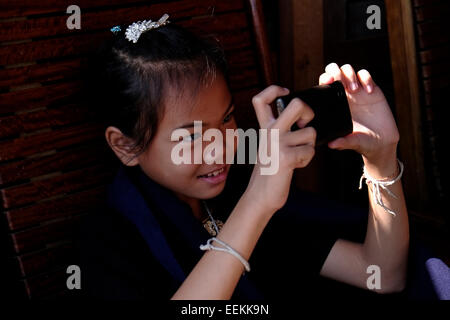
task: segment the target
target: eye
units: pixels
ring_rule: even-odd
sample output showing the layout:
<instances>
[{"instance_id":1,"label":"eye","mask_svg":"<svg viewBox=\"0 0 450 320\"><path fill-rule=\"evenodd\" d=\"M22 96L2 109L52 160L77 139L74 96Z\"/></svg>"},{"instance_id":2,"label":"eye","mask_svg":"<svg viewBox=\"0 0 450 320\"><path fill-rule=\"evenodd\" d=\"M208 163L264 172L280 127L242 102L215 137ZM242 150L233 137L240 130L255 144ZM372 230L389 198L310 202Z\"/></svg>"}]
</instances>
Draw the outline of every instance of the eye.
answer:
<instances>
[{"instance_id":1,"label":"eye","mask_svg":"<svg viewBox=\"0 0 450 320\"><path fill-rule=\"evenodd\" d=\"M230 121L231 121L232 117L233 119L234 113L235 110L231 111L224 119L224 123L226 123Z\"/></svg>"},{"instance_id":2,"label":"eye","mask_svg":"<svg viewBox=\"0 0 450 320\"><path fill-rule=\"evenodd\" d=\"M187 142L191 142L195 140L201 136L201 134L199 133L194 133L188 136L185 136L183 139L183 141Z\"/></svg>"}]
</instances>

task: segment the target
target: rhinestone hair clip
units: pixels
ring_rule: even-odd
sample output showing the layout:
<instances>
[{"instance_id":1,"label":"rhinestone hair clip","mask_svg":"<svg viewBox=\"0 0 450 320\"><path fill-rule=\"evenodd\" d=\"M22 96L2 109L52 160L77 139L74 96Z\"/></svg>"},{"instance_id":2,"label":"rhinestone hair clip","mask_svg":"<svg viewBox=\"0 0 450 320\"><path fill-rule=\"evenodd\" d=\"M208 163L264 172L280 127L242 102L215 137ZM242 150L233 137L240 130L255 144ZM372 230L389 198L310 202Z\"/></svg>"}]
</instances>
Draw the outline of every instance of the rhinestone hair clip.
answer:
<instances>
[{"instance_id":1,"label":"rhinestone hair clip","mask_svg":"<svg viewBox=\"0 0 450 320\"><path fill-rule=\"evenodd\" d=\"M142 33L148 30L155 29L166 24L171 21L167 20L170 16L168 14L164 14L158 21L147 20L139 21L135 22L128 26L125 32L126 39L135 43L137 42ZM117 26L110 29L114 33L119 32L121 27Z\"/></svg>"}]
</instances>

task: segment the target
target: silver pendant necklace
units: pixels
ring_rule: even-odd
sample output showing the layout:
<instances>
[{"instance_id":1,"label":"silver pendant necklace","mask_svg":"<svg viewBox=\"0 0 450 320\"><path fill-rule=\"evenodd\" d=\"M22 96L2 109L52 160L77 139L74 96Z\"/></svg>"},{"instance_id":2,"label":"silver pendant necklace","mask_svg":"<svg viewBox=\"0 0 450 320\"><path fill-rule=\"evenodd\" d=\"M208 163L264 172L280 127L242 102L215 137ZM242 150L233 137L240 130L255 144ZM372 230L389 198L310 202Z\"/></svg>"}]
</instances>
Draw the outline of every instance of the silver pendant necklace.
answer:
<instances>
[{"instance_id":1,"label":"silver pendant necklace","mask_svg":"<svg viewBox=\"0 0 450 320\"><path fill-rule=\"evenodd\" d=\"M209 216L209 219L207 218L203 220L203 225L210 235L215 236L219 233L223 226L223 222L217 219L217 220L214 219L209 208L206 203L206 201L202 200L202 202Z\"/></svg>"}]
</instances>

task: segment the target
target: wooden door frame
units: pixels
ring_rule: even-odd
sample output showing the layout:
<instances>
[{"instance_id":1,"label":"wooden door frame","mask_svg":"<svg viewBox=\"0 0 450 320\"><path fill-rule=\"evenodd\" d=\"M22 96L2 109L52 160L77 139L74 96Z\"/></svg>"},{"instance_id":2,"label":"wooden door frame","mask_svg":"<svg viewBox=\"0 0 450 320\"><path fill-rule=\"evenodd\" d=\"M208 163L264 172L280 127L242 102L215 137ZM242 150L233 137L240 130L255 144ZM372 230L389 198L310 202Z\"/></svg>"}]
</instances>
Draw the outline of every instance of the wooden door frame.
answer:
<instances>
[{"instance_id":1,"label":"wooden door frame","mask_svg":"<svg viewBox=\"0 0 450 320\"><path fill-rule=\"evenodd\" d=\"M323 27L323 0L281 0L279 4L280 42L279 67L280 71L279 76L280 85L287 87L293 90L301 90L318 84L318 75L324 72ZM324 165L323 161L322 150L318 153L309 165L301 170L296 170L294 178L296 186L303 190L313 192L324 192L324 189L320 182L324 177L322 177L320 168Z\"/></svg>"},{"instance_id":2,"label":"wooden door frame","mask_svg":"<svg viewBox=\"0 0 450 320\"><path fill-rule=\"evenodd\" d=\"M423 123L421 113L421 104L419 80L419 75L415 37L413 11L411 0L385 0L388 28L393 79L395 94L395 107L398 127L400 134L399 155L405 164L405 170L403 178L403 187L409 208L420 211L424 210L429 201L429 193L425 170L424 158Z\"/></svg>"}]
</instances>

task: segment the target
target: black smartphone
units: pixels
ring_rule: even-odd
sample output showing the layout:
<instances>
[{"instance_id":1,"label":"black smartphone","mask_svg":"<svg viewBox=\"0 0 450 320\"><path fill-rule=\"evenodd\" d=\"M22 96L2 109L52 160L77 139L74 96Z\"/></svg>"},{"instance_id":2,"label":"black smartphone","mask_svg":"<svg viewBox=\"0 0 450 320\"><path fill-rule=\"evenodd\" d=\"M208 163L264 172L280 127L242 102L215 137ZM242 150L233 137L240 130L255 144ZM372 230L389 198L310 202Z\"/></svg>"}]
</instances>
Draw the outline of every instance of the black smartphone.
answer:
<instances>
[{"instance_id":1,"label":"black smartphone","mask_svg":"<svg viewBox=\"0 0 450 320\"><path fill-rule=\"evenodd\" d=\"M312 109L315 115L313 120L307 125L315 128L317 133L316 146L320 146L340 137L346 136L352 132L353 128L350 110L347 99L344 86L340 81L336 81L328 85L320 85L304 90L295 92L286 96L277 98L275 102L279 114L285 109L291 100L297 97L309 105ZM300 128L295 124L291 127L291 132Z\"/></svg>"}]
</instances>

